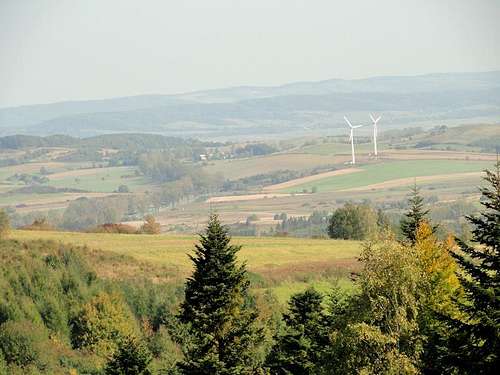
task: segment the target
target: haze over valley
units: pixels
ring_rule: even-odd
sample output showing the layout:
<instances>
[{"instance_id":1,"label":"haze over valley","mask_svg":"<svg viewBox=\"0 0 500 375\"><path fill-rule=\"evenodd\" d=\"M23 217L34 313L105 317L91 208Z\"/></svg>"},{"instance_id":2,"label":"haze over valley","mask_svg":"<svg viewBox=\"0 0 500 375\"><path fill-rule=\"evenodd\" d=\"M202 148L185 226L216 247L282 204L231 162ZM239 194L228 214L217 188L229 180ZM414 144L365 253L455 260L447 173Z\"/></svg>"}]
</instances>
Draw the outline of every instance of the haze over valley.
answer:
<instances>
[{"instance_id":1,"label":"haze over valley","mask_svg":"<svg viewBox=\"0 0 500 375\"><path fill-rule=\"evenodd\" d=\"M0 135L31 134L42 135L61 134L84 137L115 132L144 132L185 137L194 137L206 139L232 139L283 138L284 134L291 136L340 134L344 125L343 115L349 115L356 121L366 124L368 112L384 112L384 129L418 126L426 127L475 123L495 123L500 115L500 72L432 74L420 76L391 76L352 80L335 79L316 82L301 82L273 87L239 87L195 92L173 95L149 95L89 101L77 101L35 105L0 109Z\"/></svg>"}]
</instances>

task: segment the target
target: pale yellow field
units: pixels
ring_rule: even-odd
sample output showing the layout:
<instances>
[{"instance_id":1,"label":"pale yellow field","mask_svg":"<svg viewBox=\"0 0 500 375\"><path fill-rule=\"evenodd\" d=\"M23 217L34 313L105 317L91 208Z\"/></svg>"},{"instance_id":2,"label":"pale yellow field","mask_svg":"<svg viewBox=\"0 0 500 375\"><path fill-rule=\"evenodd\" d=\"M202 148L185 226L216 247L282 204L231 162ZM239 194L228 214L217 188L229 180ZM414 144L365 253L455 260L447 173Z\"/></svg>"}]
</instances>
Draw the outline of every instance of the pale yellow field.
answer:
<instances>
[{"instance_id":1,"label":"pale yellow field","mask_svg":"<svg viewBox=\"0 0 500 375\"><path fill-rule=\"evenodd\" d=\"M250 194L242 195L224 196L212 197L206 200L207 203L216 203L229 202L244 201L264 199L280 198L295 195L305 195L302 194L278 193L264 193L260 194Z\"/></svg>"},{"instance_id":2,"label":"pale yellow field","mask_svg":"<svg viewBox=\"0 0 500 375\"><path fill-rule=\"evenodd\" d=\"M250 271L270 275L282 272L313 272L332 267L350 267L355 264L361 248L361 243L357 241L350 241L323 239L282 238L274 237L234 237L232 243L243 246L238 256L241 261L245 261ZM197 236L177 235L136 235L38 231L28 231L16 230L9 234L11 238L22 240L41 239L58 241L80 245L124 255L130 256L140 261L177 268L182 273L189 273L192 266L187 254L192 254L195 244L198 240Z\"/></svg>"}]
</instances>

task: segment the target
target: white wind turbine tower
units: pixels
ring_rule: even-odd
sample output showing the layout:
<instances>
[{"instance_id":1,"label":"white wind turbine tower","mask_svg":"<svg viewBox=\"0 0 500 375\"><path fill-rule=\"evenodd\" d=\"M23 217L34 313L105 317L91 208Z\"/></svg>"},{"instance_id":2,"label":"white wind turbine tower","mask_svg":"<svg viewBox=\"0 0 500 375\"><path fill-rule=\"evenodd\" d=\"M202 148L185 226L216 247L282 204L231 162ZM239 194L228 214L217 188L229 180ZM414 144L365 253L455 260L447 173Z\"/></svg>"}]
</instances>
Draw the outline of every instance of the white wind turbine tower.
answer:
<instances>
[{"instance_id":1,"label":"white wind turbine tower","mask_svg":"<svg viewBox=\"0 0 500 375\"><path fill-rule=\"evenodd\" d=\"M354 143L354 129L361 127L363 125L353 126L347 118L348 117L344 116L345 121L346 121L350 128L350 136L349 140L351 141L352 159L352 163L354 166L355 162L355 158Z\"/></svg>"},{"instance_id":2,"label":"white wind turbine tower","mask_svg":"<svg viewBox=\"0 0 500 375\"><path fill-rule=\"evenodd\" d=\"M374 154L376 158L378 156L377 143L377 125L378 121L382 118L381 117L380 115L376 120L370 113L370 117L373 123L373 134L374 150Z\"/></svg>"}]
</instances>

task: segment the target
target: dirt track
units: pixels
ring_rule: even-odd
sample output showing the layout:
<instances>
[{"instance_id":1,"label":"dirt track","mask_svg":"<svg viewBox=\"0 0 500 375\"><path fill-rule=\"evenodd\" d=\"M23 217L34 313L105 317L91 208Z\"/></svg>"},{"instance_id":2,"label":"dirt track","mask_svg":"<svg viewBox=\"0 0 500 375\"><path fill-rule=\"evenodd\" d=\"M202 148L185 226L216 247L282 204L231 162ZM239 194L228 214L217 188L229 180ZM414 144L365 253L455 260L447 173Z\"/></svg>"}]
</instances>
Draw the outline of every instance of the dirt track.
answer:
<instances>
[{"instance_id":1,"label":"dirt track","mask_svg":"<svg viewBox=\"0 0 500 375\"><path fill-rule=\"evenodd\" d=\"M414 176L409 178L396 179L385 181L385 182L368 185L360 187L338 190L339 192L358 191L364 191L376 189L384 189L403 186L412 185L415 180ZM425 176L416 177L416 181L418 184L434 182L440 182L452 180L456 180L462 178L475 177L479 177L484 173L480 172L470 172L466 173L444 174L441 175Z\"/></svg>"},{"instance_id":2,"label":"dirt track","mask_svg":"<svg viewBox=\"0 0 500 375\"><path fill-rule=\"evenodd\" d=\"M285 197L291 196L292 194L284 193L264 193L260 194L236 195L231 196L227 196L213 197L206 200L207 203L219 203L228 202L243 201L254 200L265 199ZM294 194L295 195L304 195L302 194Z\"/></svg>"},{"instance_id":3,"label":"dirt track","mask_svg":"<svg viewBox=\"0 0 500 375\"><path fill-rule=\"evenodd\" d=\"M300 178L292 180L277 184L271 185L264 187L264 191L274 191L283 189L322 179L329 177L348 174L354 173L363 171L362 169L356 168L350 168L348 169L344 169L327 172Z\"/></svg>"}]
</instances>

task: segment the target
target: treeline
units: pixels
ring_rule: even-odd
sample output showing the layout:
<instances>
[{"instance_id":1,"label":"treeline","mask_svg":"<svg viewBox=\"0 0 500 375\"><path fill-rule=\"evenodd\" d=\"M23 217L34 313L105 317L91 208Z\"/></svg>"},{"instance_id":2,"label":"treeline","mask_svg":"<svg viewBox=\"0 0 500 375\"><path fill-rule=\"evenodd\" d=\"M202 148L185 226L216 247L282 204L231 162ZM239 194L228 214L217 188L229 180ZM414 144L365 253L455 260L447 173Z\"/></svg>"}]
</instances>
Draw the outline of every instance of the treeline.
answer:
<instances>
[{"instance_id":1,"label":"treeline","mask_svg":"<svg viewBox=\"0 0 500 375\"><path fill-rule=\"evenodd\" d=\"M100 198L79 198L71 202L65 210L51 210L45 213L31 212L24 214L18 214L14 209L7 209L13 226L16 227L23 227L29 225L38 220L45 220L53 229L74 230L84 230L108 223L117 223L127 220L140 220L153 211L152 204L148 196L132 195L123 196L117 195Z\"/></svg>"},{"instance_id":2,"label":"treeline","mask_svg":"<svg viewBox=\"0 0 500 375\"><path fill-rule=\"evenodd\" d=\"M260 231L259 235L287 236L302 237L343 239L348 240L364 240L373 238L382 232L391 229L397 232L397 229L391 219L380 209L376 209L367 203L359 203L347 202L343 206L336 209L332 212L326 211L314 211L310 216L288 216L285 212L274 215L274 220L280 221L276 226L268 231ZM255 231L248 231L249 227L255 226L252 220L247 220L246 224L248 235L255 235ZM240 235L245 235L242 227L240 226L238 231L232 232Z\"/></svg>"},{"instance_id":3,"label":"treeline","mask_svg":"<svg viewBox=\"0 0 500 375\"><path fill-rule=\"evenodd\" d=\"M270 234L280 236L291 236L304 237L323 238L327 237L327 233L329 222L331 218L331 213L327 211L314 211L310 216L306 217L302 216L298 217L290 217L285 213L275 214L274 219L282 221L271 231Z\"/></svg>"},{"instance_id":4,"label":"treeline","mask_svg":"<svg viewBox=\"0 0 500 375\"><path fill-rule=\"evenodd\" d=\"M275 147L265 143L256 143L254 144L248 144L244 146L235 148L234 153L234 157L238 158L242 157L246 157L259 156L270 154L279 150Z\"/></svg>"},{"instance_id":5,"label":"treeline","mask_svg":"<svg viewBox=\"0 0 500 375\"><path fill-rule=\"evenodd\" d=\"M181 145L200 145L204 143L198 141L175 137L152 134L116 133L118 134L109 134L85 138L79 138L63 135L53 135L44 137L28 135L16 135L0 137L0 148L7 149L39 148L44 147L64 147L77 148L82 147L97 148L137 150L158 149L164 149L174 147Z\"/></svg>"}]
</instances>

